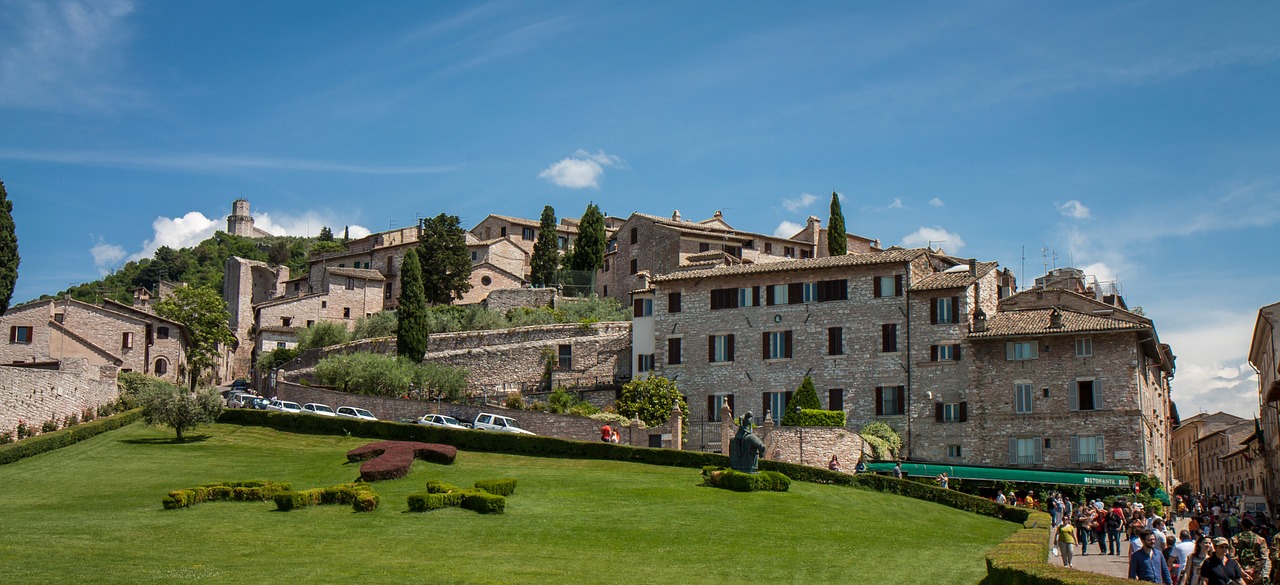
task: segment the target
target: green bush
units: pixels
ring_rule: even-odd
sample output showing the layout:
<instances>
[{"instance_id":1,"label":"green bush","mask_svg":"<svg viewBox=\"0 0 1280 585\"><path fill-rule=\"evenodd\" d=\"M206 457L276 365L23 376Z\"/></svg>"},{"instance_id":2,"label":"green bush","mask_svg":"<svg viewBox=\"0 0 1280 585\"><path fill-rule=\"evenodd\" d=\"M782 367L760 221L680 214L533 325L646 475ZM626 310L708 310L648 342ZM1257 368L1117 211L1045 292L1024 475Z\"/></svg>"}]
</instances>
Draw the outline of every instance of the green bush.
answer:
<instances>
[{"instance_id":1,"label":"green bush","mask_svg":"<svg viewBox=\"0 0 1280 585\"><path fill-rule=\"evenodd\" d=\"M799 422L802 415L799 411L806 410L821 410L821 404L818 398L816 390L810 376L806 375L803 379L802 384L786 403L781 423L782 426L814 426Z\"/></svg>"},{"instance_id":2,"label":"green bush","mask_svg":"<svg viewBox=\"0 0 1280 585\"><path fill-rule=\"evenodd\" d=\"M352 483L299 491L286 491L275 494L273 498L278 510L285 511L319 505L351 505L356 512L370 511L376 509L380 499L369 484L357 481Z\"/></svg>"},{"instance_id":3,"label":"green bush","mask_svg":"<svg viewBox=\"0 0 1280 585\"><path fill-rule=\"evenodd\" d=\"M338 354L325 357L315 366L314 375L318 383L354 393L378 396L398 397L407 394L412 386L417 392L419 397L452 400L460 398L466 385L466 370L432 363L419 364L409 359L389 355L360 352L349 354Z\"/></svg>"},{"instance_id":4,"label":"green bush","mask_svg":"<svg viewBox=\"0 0 1280 585\"><path fill-rule=\"evenodd\" d=\"M261 480L234 482L221 482L184 489L170 491L162 501L164 509L175 509L188 507L198 503L213 501L268 501L273 499L276 494L289 491L292 485L286 483L279 483Z\"/></svg>"},{"instance_id":5,"label":"green bush","mask_svg":"<svg viewBox=\"0 0 1280 585\"><path fill-rule=\"evenodd\" d=\"M368 512L376 510L380 501L380 497L373 491L366 490L358 493L352 503L352 507L355 512Z\"/></svg>"},{"instance_id":6,"label":"green bush","mask_svg":"<svg viewBox=\"0 0 1280 585\"><path fill-rule=\"evenodd\" d=\"M775 471L763 471L753 474L740 472L730 469L719 467L710 466L703 468L704 485L742 492L761 491L788 491L791 481L786 475Z\"/></svg>"},{"instance_id":7,"label":"green bush","mask_svg":"<svg viewBox=\"0 0 1280 585\"><path fill-rule=\"evenodd\" d=\"M860 433L866 443L872 447L874 457L879 460L890 460L895 458L902 445L902 440L896 431L886 423L879 421L875 421L863 426Z\"/></svg>"},{"instance_id":8,"label":"green bush","mask_svg":"<svg viewBox=\"0 0 1280 585\"><path fill-rule=\"evenodd\" d=\"M478 490L470 490L463 492L461 507L467 509L483 514L495 513L500 514L504 512L506 499L504 496L493 494Z\"/></svg>"},{"instance_id":9,"label":"green bush","mask_svg":"<svg viewBox=\"0 0 1280 585\"><path fill-rule=\"evenodd\" d=\"M461 491L461 488L438 480L429 480L426 485L427 493L431 494L448 493Z\"/></svg>"},{"instance_id":10,"label":"green bush","mask_svg":"<svg viewBox=\"0 0 1280 585\"><path fill-rule=\"evenodd\" d=\"M297 333L297 350L302 351L307 349L327 347L346 343L351 340L351 336L344 324L333 321L322 320L312 324Z\"/></svg>"},{"instance_id":11,"label":"green bush","mask_svg":"<svg viewBox=\"0 0 1280 585\"><path fill-rule=\"evenodd\" d=\"M33 437L18 442L0 446L0 464L7 464L31 456L64 447L100 434L132 423L142 418L141 410L132 410L117 415L98 419L92 422Z\"/></svg>"},{"instance_id":12,"label":"green bush","mask_svg":"<svg viewBox=\"0 0 1280 585\"><path fill-rule=\"evenodd\" d=\"M455 491L446 493L425 493L411 494L408 498L409 510L415 512L424 512L453 507L460 507L463 499L464 493L460 491Z\"/></svg>"},{"instance_id":13,"label":"green bush","mask_svg":"<svg viewBox=\"0 0 1280 585\"><path fill-rule=\"evenodd\" d=\"M820 409L805 409L798 412L788 412L786 417L789 417L790 423L784 423L784 426L813 426L844 427L846 419L845 411L835 411Z\"/></svg>"},{"instance_id":14,"label":"green bush","mask_svg":"<svg viewBox=\"0 0 1280 585\"><path fill-rule=\"evenodd\" d=\"M506 496L513 494L516 488L517 480L514 478L500 478L502 479L482 480L475 482L474 487L482 490L491 494Z\"/></svg>"}]
</instances>

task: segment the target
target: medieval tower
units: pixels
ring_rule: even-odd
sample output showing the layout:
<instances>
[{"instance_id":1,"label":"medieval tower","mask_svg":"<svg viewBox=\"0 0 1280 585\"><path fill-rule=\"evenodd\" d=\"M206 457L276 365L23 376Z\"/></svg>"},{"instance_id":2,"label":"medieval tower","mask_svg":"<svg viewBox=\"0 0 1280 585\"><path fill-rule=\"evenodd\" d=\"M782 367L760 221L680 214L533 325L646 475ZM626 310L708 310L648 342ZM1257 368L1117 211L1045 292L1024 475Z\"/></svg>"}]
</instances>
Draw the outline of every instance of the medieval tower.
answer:
<instances>
[{"instance_id":1,"label":"medieval tower","mask_svg":"<svg viewBox=\"0 0 1280 585\"><path fill-rule=\"evenodd\" d=\"M257 238L270 236L272 235L254 226L254 220L250 213L250 204L248 200L241 198L233 201L232 214L227 217L227 233L234 235L250 238Z\"/></svg>"}]
</instances>

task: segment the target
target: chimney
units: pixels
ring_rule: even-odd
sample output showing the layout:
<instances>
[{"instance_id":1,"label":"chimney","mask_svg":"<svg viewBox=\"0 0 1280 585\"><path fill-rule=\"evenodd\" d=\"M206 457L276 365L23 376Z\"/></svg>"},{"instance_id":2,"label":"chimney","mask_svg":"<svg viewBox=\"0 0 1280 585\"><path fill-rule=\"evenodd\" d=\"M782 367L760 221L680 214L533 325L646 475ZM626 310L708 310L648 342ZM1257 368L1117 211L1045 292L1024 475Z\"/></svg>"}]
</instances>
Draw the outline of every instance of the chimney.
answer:
<instances>
[{"instance_id":1,"label":"chimney","mask_svg":"<svg viewBox=\"0 0 1280 585\"><path fill-rule=\"evenodd\" d=\"M977 278L977 264L976 259L969 259L969 274L971 278Z\"/></svg>"},{"instance_id":2,"label":"chimney","mask_svg":"<svg viewBox=\"0 0 1280 585\"><path fill-rule=\"evenodd\" d=\"M674 221L681 221L681 215L679 211L680 210L674 210L671 218L673 222Z\"/></svg>"},{"instance_id":3,"label":"chimney","mask_svg":"<svg viewBox=\"0 0 1280 585\"><path fill-rule=\"evenodd\" d=\"M987 327L985 312L979 307L975 311L973 317L973 321L971 329L973 333L981 333L986 331Z\"/></svg>"},{"instance_id":4,"label":"chimney","mask_svg":"<svg viewBox=\"0 0 1280 585\"><path fill-rule=\"evenodd\" d=\"M713 215L713 219L721 220L723 219L723 215L721 210L716 210Z\"/></svg>"},{"instance_id":5,"label":"chimney","mask_svg":"<svg viewBox=\"0 0 1280 585\"><path fill-rule=\"evenodd\" d=\"M1062 318L1062 314L1056 306L1050 314L1050 323L1049 328L1054 329L1059 329L1063 327Z\"/></svg>"}]
</instances>

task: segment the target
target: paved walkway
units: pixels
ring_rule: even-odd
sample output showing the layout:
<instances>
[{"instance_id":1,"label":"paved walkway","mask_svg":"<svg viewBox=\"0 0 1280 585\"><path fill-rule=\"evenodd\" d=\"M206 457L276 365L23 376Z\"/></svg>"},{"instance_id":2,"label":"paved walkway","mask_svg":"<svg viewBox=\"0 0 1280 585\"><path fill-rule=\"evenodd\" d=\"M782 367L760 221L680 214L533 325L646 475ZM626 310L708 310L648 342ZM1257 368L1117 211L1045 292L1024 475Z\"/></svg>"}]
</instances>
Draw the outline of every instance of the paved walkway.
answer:
<instances>
[{"instance_id":1,"label":"paved walkway","mask_svg":"<svg viewBox=\"0 0 1280 585\"><path fill-rule=\"evenodd\" d=\"M1097 543L1090 543L1087 556L1080 554L1079 545L1073 557L1073 569L1109 575L1125 579L1128 574L1128 559L1129 541L1122 536L1121 549L1121 555L1110 555L1098 554L1098 547ZM1174 522L1175 529L1174 535L1187 527L1188 520L1179 519ZM1061 557L1051 556L1049 562L1053 564L1061 564Z\"/></svg>"}]
</instances>

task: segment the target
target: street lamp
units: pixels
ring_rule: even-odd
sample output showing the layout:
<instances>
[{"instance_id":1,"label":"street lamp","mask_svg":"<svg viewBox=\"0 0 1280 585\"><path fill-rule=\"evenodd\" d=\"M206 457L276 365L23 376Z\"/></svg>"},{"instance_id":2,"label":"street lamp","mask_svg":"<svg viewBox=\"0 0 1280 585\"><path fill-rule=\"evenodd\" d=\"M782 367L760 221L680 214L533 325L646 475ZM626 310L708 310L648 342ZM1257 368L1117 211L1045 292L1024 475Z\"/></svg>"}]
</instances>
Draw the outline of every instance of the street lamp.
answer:
<instances>
[{"instance_id":1,"label":"street lamp","mask_svg":"<svg viewBox=\"0 0 1280 585\"><path fill-rule=\"evenodd\" d=\"M798 426L799 432L800 454L800 464L804 465L803 435L803 434L803 425ZM797 421L802 408L797 404L794 408L794 411L797 415Z\"/></svg>"}]
</instances>

